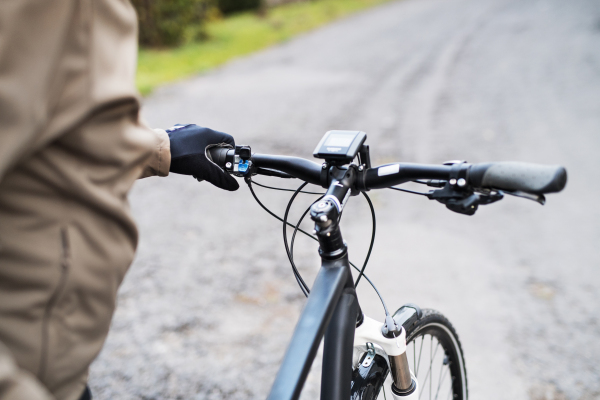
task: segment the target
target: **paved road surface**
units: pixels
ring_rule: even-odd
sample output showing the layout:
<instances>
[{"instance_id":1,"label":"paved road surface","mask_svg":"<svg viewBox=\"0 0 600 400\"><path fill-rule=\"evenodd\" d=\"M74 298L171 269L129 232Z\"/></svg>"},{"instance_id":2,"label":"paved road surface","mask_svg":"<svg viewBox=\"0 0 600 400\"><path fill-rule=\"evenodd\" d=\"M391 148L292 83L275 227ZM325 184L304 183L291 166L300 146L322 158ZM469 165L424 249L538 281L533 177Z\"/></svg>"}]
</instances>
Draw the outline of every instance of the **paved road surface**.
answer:
<instances>
[{"instance_id":1,"label":"paved road surface","mask_svg":"<svg viewBox=\"0 0 600 400\"><path fill-rule=\"evenodd\" d=\"M408 301L439 309L454 322L464 345L472 399L600 400L600 187L600 3L596 0L408 0L389 3L206 74L163 89L147 100L145 116L154 126L167 127L174 123L195 122L234 134L239 143L251 144L255 151L308 157L324 132L333 128L366 130L375 163L398 161L436 163L459 158L472 162L514 160L566 165L570 177L564 194L548 196L548 206L513 198L481 208L474 218L455 214L423 198L390 191L371 192L379 216L377 240L368 273L394 308ZM92 368L90 381L97 399L264 399L304 301L292 277L281 241L281 225L257 207L245 186L237 193L226 193L182 176L164 179L153 178L137 183L130 199L142 232L138 256L120 291L119 306L105 348ZM344 231L354 260L364 257L371 224L365 201L355 197L345 212ZM297 254L302 272L312 282L318 261L313 243L300 239ZM362 305L370 316L381 318L381 309L371 289L359 287ZM259 189L260 197L281 214L287 195ZM303 398L318 399L319 370L310 375ZM305 196L294 211L295 219L311 199Z\"/></svg>"}]
</instances>

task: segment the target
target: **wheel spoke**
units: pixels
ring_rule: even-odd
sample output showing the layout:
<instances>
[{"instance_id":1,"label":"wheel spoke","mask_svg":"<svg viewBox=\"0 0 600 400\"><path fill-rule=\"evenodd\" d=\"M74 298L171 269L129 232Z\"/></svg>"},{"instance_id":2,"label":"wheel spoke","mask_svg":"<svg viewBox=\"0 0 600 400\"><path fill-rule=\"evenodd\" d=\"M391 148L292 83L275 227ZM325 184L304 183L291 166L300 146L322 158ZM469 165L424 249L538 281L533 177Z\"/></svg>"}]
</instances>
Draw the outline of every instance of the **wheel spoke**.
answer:
<instances>
[{"instance_id":1,"label":"wheel spoke","mask_svg":"<svg viewBox=\"0 0 600 400\"><path fill-rule=\"evenodd\" d=\"M449 365L451 364L448 364L448 368L442 372L442 368L443 369L445 365L442 362L442 365L440 369L440 378L439 380L435 398L435 400L437 400L443 379L446 375L447 371L449 371Z\"/></svg>"},{"instance_id":2,"label":"wheel spoke","mask_svg":"<svg viewBox=\"0 0 600 400\"><path fill-rule=\"evenodd\" d=\"M413 371L415 371L416 367L416 341L413 340ZM417 376L417 372L415 372L415 377Z\"/></svg>"},{"instance_id":3,"label":"wheel spoke","mask_svg":"<svg viewBox=\"0 0 600 400\"><path fill-rule=\"evenodd\" d=\"M432 369L432 367L433 357L434 359L436 354L439 347L439 341L436 347L435 352L433 350L433 335L430 335L431 340L430 341L430 348L431 350L430 355L433 353L433 356L430 356L430 368L423 382L422 387L424 387L424 385L430 377ZM431 381L432 377L430 380L430 396L431 398L432 386ZM420 394L419 395L419 399L423 393L423 391L422 390Z\"/></svg>"},{"instance_id":4,"label":"wheel spoke","mask_svg":"<svg viewBox=\"0 0 600 400\"><path fill-rule=\"evenodd\" d=\"M450 385L449 391L448 398L449 399L453 398L453 386L454 378L455 377L451 376Z\"/></svg>"},{"instance_id":5,"label":"wheel spoke","mask_svg":"<svg viewBox=\"0 0 600 400\"><path fill-rule=\"evenodd\" d=\"M430 348L430 365L429 374L431 375L429 381L430 385L429 398L431 400L433 376L432 377L433 372L432 367L433 363L433 359L435 356L435 354L431 355L432 353L431 351L433 347L433 335L431 335ZM439 346L439 341L436 347L436 353Z\"/></svg>"},{"instance_id":6,"label":"wheel spoke","mask_svg":"<svg viewBox=\"0 0 600 400\"><path fill-rule=\"evenodd\" d=\"M419 359L416 371L415 376L418 377L418 374L420 366L422 352L424 340L424 336L421 336L421 344L420 348Z\"/></svg>"},{"instance_id":7,"label":"wheel spoke","mask_svg":"<svg viewBox=\"0 0 600 400\"><path fill-rule=\"evenodd\" d=\"M412 356L406 353L408 359L412 359L412 371L418 380L419 391L418 398L433 400L458 400L458 393L466 393L466 383L465 368L460 362L462 351L457 335L451 325L438 313L432 311L426 321L421 321L412 328L418 332L407 332L407 336L411 337L407 344L407 350L413 352ZM429 356L429 366L424 367L428 371L421 372L422 359L426 359ZM424 343L429 335L429 345ZM424 391L429 391L429 396L424 395ZM411 341L413 348L408 349ZM439 368L434 366L439 364ZM421 343L416 342L420 339Z\"/></svg>"}]
</instances>

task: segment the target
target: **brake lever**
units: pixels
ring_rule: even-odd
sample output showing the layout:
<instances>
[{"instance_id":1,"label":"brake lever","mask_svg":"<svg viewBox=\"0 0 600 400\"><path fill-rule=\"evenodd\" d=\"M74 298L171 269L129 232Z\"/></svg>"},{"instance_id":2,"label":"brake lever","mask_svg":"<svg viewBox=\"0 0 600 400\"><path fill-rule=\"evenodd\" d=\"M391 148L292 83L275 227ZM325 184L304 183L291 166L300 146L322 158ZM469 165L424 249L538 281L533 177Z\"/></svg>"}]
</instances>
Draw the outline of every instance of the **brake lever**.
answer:
<instances>
[{"instance_id":1,"label":"brake lever","mask_svg":"<svg viewBox=\"0 0 600 400\"><path fill-rule=\"evenodd\" d=\"M504 193L512 196L519 197L531 200L536 202L542 205L545 205L546 199L544 195L543 194L537 195L528 193L521 191L503 191Z\"/></svg>"}]
</instances>

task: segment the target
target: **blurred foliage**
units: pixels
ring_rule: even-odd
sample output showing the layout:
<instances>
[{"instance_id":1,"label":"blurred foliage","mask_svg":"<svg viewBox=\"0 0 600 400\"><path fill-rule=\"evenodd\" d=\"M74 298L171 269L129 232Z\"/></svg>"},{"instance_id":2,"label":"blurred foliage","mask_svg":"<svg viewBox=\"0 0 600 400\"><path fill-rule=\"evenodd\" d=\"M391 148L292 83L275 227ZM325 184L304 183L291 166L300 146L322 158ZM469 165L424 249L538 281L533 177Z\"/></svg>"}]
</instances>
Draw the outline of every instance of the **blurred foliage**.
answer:
<instances>
[{"instance_id":1,"label":"blurred foliage","mask_svg":"<svg viewBox=\"0 0 600 400\"><path fill-rule=\"evenodd\" d=\"M251 10L256 10L260 8L262 1L260 0L217 0L217 5L220 11L225 15L230 14L237 12Z\"/></svg>"},{"instance_id":2,"label":"blurred foliage","mask_svg":"<svg viewBox=\"0 0 600 400\"><path fill-rule=\"evenodd\" d=\"M138 15L139 25L139 39L140 45L148 47L171 47L179 45L183 43L191 27L195 31L194 36L200 37L202 34L203 21L207 12L213 5L211 0L132 0L132 3L136 9Z\"/></svg>"},{"instance_id":3,"label":"blurred foliage","mask_svg":"<svg viewBox=\"0 0 600 400\"><path fill-rule=\"evenodd\" d=\"M300 33L316 28L334 20L348 15L354 12L381 4L391 0L320 0L316 1L295 2L269 8L267 13L262 16L253 11L241 13L224 18L211 18L209 8L204 30L207 36L206 40L198 41L190 40L175 49L141 49L138 56L137 86L142 94L147 95L157 86L183 78L219 66L232 59L290 39Z\"/></svg>"}]
</instances>

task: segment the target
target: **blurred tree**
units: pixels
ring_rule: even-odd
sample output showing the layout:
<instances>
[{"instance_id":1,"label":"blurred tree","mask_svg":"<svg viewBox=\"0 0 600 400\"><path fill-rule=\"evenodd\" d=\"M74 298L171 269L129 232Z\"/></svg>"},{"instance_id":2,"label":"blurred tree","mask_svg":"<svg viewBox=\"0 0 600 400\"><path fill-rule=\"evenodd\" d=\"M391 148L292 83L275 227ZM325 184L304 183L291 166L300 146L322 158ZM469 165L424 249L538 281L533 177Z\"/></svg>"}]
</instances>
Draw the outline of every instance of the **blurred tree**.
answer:
<instances>
[{"instance_id":1,"label":"blurred tree","mask_svg":"<svg viewBox=\"0 0 600 400\"><path fill-rule=\"evenodd\" d=\"M186 31L190 26L197 30L197 36L201 29L203 20L206 13L212 4L212 0L131 0L138 13L139 25L139 41L141 46L154 47L176 46L182 43L186 36Z\"/></svg>"},{"instance_id":2,"label":"blurred tree","mask_svg":"<svg viewBox=\"0 0 600 400\"><path fill-rule=\"evenodd\" d=\"M240 11L249 10L257 10L261 8L262 2L261 0L217 0L217 4L220 10L224 14L229 14Z\"/></svg>"}]
</instances>

